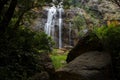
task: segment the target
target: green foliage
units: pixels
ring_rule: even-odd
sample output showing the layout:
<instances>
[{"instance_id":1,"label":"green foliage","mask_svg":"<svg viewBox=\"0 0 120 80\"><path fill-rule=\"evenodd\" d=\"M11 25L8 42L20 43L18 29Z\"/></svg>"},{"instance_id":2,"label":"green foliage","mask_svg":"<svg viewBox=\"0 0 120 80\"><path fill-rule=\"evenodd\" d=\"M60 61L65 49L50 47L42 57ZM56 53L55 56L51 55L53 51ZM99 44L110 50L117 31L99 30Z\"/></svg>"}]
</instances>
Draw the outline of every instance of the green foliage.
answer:
<instances>
[{"instance_id":1,"label":"green foliage","mask_svg":"<svg viewBox=\"0 0 120 80\"><path fill-rule=\"evenodd\" d=\"M74 28L77 28L79 32L81 30L82 30L86 28L86 22L84 16L79 15L75 17L74 18L73 24Z\"/></svg>"},{"instance_id":2,"label":"green foliage","mask_svg":"<svg viewBox=\"0 0 120 80\"><path fill-rule=\"evenodd\" d=\"M55 49L54 49L50 56L52 60L53 64L55 68L55 69L59 69L59 68L64 66L66 62L67 54L69 52L67 52L63 54L60 54L56 52L59 50Z\"/></svg>"},{"instance_id":3,"label":"green foliage","mask_svg":"<svg viewBox=\"0 0 120 80\"><path fill-rule=\"evenodd\" d=\"M120 80L120 76L119 78L120 74L120 26L116 26L112 24L113 25L107 26L109 27L104 26L97 29L95 31L98 36L102 41L104 45L104 47L107 51L111 53L112 63L113 67L112 65L113 71L113 73L116 80Z\"/></svg>"},{"instance_id":4,"label":"green foliage","mask_svg":"<svg viewBox=\"0 0 120 80\"><path fill-rule=\"evenodd\" d=\"M96 32L98 36L103 42L105 46L106 49L109 50L114 53L119 53L120 51L119 49L120 47L119 43L120 45L120 27L116 27L111 25L112 26L105 27L107 26L102 27L97 29Z\"/></svg>"},{"instance_id":5,"label":"green foliage","mask_svg":"<svg viewBox=\"0 0 120 80\"><path fill-rule=\"evenodd\" d=\"M63 2L64 6L64 8L69 8L71 6L72 0L64 0L64 4Z\"/></svg>"},{"instance_id":6,"label":"green foliage","mask_svg":"<svg viewBox=\"0 0 120 80\"><path fill-rule=\"evenodd\" d=\"M49 3L53 1L51 0L18 0L19 5L18 3L18 5L24 10L28 10L27 9L36 7L40 7L46 3Z\"/></svg>"},{"instance_id":7,"label":"green foliage","mask_svg":"<svg viewBox=\"0 0 120 80\"><path fill-rule=\"evenodd\" d=\"M40 60L41 57L39 56L41 52L47 53L51 51L51 49L50 49L52 45L51 38L42 32L35 32L23 26L19 26L19 24L23 17L27 19L28 17L30 18L28 20L30 20L34 18L33 14L32 17L29 17L31 15L31 11L30 13L29 11L34 8L39 7L47 2L50 2L51 0L16 0L19 2L14 3L15 0L5 0L9 2L4 3L2 8L1 6L0 9L0 24L1 22L0 27L0 80L29 80L34 74L39 73L44 69L41 61ZM10 3L13 3L15 7L12 7L11 6ZM24 16L24 14L30 15L28 16ZM0 3L0 6L2 5L2 3ZM7 18L8 19L10 20L8 22ZM9 7L11 7L11 8L9 10ZM1 1L4 2L4 0ZM24 20L23 22L25 22ZM16 25L17 23L17 27ZM16 30L15 28L16 26ZM12 14L9 14L10 13ZM7 21L7 24L6 22Z\"/></svg>"},{"instance_id":8,"label":"green foliage","mask_svg":"<svg viewBox=\"0 0 120 80\"><path fill-rule=\"evenodd\" d=\"M65 61L67 56L65 55L57 55L55 56L51 56L52 61L55 68L56 69L57 69L64 66L65 65Z\"/></svg>"},{"instance_id":9,"label":"green foliage","mask_svg":"<svg viewBox=\"0 0 120 80\"><path fill-rule=\"evenodd\" d=\"M120 26L118 27L116 27L112 25L108 27L105 26L97 29L96 32L98 36L102 41L104 45L104 47L107 51L111 53L112 61L113 68L113 72L115 76L115 78L118 78L115 80L119 80L120 78L119 79L120 73Z\"/></svg>"},{"instance_id":10,"label":"green foliage","mask_svg":"<svg viewBox=\"0 0 120 80\"><path fill-rule=\"evenodd\" d=\"M43 66L40 64L43 63L39 61L39 50L42 50L47 53L50 51L50 40L47 35L42 32L37 33L30 30L24 27L20 27L16 32L13 28L9 27L5 34L1 36L0 41L0 80L26 80L35 74L35 73L40 72L43 70Z\"/></svg>"}]
</instances>

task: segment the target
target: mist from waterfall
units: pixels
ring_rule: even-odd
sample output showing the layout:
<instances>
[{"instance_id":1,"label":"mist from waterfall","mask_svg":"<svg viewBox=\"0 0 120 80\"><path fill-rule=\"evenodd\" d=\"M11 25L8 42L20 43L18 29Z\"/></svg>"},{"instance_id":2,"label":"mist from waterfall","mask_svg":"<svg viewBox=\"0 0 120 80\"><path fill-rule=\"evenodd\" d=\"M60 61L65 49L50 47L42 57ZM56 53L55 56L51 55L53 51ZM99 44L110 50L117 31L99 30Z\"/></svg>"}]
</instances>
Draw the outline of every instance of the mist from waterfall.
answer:
<instances>
[{"instance_id":1,"label":"mist from waterfall","mask_svg":"<svg viewBox=\"0 0 120 80\"><path fill-rule=\"evenodd\" d=\"M60 2L57 6L57 8L52 2L52 7L48 8L47 21L45 25L44 30L47 35L52 37L54 41L55 39L55 27L57 15L57 12L59 16L58 19L59 35L59 48L62 48L62 27L63 23L62 16L63 11L64 11L62 3L64 2Z\"/></svg>"}]
</instances>

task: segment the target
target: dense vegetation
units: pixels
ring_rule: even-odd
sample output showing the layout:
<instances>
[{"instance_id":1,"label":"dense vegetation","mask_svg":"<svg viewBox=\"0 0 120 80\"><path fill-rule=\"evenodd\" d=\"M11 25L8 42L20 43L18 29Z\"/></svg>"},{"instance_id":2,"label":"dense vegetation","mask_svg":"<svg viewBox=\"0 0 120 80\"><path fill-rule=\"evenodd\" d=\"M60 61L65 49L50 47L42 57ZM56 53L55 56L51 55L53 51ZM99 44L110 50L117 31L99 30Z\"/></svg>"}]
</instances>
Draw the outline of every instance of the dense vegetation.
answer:
<instances>
[{"instance_id":1,"label":"dense vegetation","mask_svg":"<svg viewBox=\"0 0 120 80\"><path fill-rule=\"evenodd\" d=\"M119 46L120 42L120 26L110 25L112 26L104 26L100 28L99 27L96 31L95 29L95 32L101 40L104 46L104 48L107 52L111 53L112 61L112 65L114 73L114 77L118 79L116 80L119 80L120 79L119 75L120 77L120 44Z\"/></svg>"},{"instance_id":2,"label":"dense vegetation","mask_svg":"<svg viewBox=\"0 0 120 80\"><path fill-rule=\"evenodd\" d=\"M53 0L0 0L0 80L32 80L32 76L33 76L37 73L44 71L43 63L42 65L40 60L41 56L39 55L43 53L46 54L50 53L52 49L50 48L53 46L53 42L51 38L47 36L44 32L37 32L33 30L31 30L28 24L29 24L33 21L30 20L33 19L38 16L36 16L34 10L36 8L41 9L42 6L47 4L48 3L49 3ZM119 51L120 45L120 26L113 26L107 27L109 26L105 26L103 27L102 27L95 29L95 32L101 40L103 42L105 50L110 52L112 57L114 71L115 73L115 77L119 78L120 72L120 49ZM85 27L82 26L87 26L86 23L86 19L85 21L84 16L76 16L73 23L74 24L74 28L77 28L79 31ZM66 59L66 54L62 55L52 53L52 55L51 55L54 65L56 65L56 68L58 68L62 66L61 64L56 64ZM64 0L65 8L67 8L71 5L75 6L79 6L81 7L77 0ZM114 3L119 7L120 7L120 0L110 0ZM61 0L57 0L59 1Z\"/></svg>"},{"instance_id":3,"label":"dense vegetation","mask_svg":"<svg viewBox=\"0 0 120 80\"><path fill-rule=\"evenodd\" d=\"M43 70L39 56L40 56L41 50L46 54L50 51L50 44L49 46L50 41L48 40L50 40L47 36L47 35L41 32L37 33L25 28L21 27L17 32L13 31L13 29L9 28L9 32L8 30L2 37L1 35L0 42L0 73L0 79L3 80L26 80L35 74L35 73L40 72Z\"/></svg>"},{"instance_id":4,"label":"dense vegetation","mask_svg":"<svg viewBox=\"0 0 120 80\"><path fill-rule=\"evenodd\" d=\"M28 19L26 18L29 18L23 15L28 14L26 15L31 16L29 12L32 9L36 7L41 7L41 6L45 1L43 0L5 0L1 0L0 3L0 76L0 80L31 80L33 75L37 74L35 73L41 73L39 72L44 71L43 65L41 64L40 57L40 53L44 53L47 54L51 50L50 48L52 44L51 41L50 37L49 37L45 34L42 32L36 32L33 30L29 29L29 27L24 25L24 23L22 23L23 17L25 21L26 20L29 20L31 17ZM48 2L49 2L48 0L46 1Z\"/></svg>"},{"instance_id":5,"label":"dense vegetation","mask_svg":"<svg viewBox=\"0 0 120 80\"><path fill-rule=\"evenodd\" d=\"M50 56L52 60L53 64L55 68L55 69L59 69L61 67L65 66L66 62L66 58L67 58L68 51L63 52L59 52L61 51L57 49L54 49L51 54Z\"/></svg>"}]
</instances>

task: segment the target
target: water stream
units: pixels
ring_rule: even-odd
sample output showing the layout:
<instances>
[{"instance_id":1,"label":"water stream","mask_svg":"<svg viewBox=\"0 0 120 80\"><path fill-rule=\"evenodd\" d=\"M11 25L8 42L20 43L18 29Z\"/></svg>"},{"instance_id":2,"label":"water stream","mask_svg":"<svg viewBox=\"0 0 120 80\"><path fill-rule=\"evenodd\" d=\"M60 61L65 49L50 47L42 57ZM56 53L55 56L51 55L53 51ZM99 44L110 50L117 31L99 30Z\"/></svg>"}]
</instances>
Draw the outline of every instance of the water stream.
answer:
<instances>
[{"instance_id":1,"label":"water stream","mask_svg":"<svg viewBox=\"0 0 120 80\"><path fill-rule=\"evenodd\" d=\"M59 48L62 48L62 27L63 23L62 14L64 11L62 3L64 2L60 2L57 6L56 8L56 4L55 6L52 2L52 7L48 8L47 21L45 25L44 30L47 35L52 37L53 39L54 41L55 39L55 30L56 20L58 20L59 34ZM59 15L58 18L59 19L55 19L57 18L57 13Z\"/></svg>"},{"instance_id":2,"label":"water stream","mask_svg":"<svg viewBox=\"0 0 120 80\"><path fill-rule=\"evenodd\" d=\"M69 43L70 47L72 44L71 33L72 35L71 31L72 33L72 24L73 23L69 22Z\"/></svg>"},{"instance_id":3,"label":"water stream","mask_svg":"<svg viewBox=\"0 0 120 80\"><path fill-rule=\"evenodd\" d=\"M56 12L57 14L56 8L54 4L51 5L53 6L48 9L47 20L47 21L44 28L45 33L49 35L50 36L54 36L54 32L55 24Z\"/></svg>"},{"instance_id":4,"label":"water stream","mask_svg":"<svg viewBox=\"0 0 120 80\"><path fill-rule=\"evenodd\" d=\"M63 11L63 6L61 1L58 6L59 18L59 48L62 48L62 23L63 25L62 20L63 22L62 18L62 14L64 10Z\"/></svg>"}]
</instances>

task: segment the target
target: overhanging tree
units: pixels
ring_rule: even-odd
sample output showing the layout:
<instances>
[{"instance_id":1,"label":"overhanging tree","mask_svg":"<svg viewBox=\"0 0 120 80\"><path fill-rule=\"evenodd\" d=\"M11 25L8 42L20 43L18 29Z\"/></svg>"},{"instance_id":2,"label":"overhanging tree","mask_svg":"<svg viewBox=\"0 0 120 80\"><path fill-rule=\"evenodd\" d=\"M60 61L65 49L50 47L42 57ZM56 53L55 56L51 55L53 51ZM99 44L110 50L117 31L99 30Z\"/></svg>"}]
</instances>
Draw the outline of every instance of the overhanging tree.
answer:
<instances>
[{"instance_id":1,"label":"overhanging tree","mask_svg":"<svg viewBox=\"0 0 120 80\"><path fill-rule=\"evenodd\" d=\"M7 26L8 26L11 19L14 13L15 8L17 4L17 0L11 0L8 8L6 12L4 12L5 14L4 15L0 15L0 16L4 16L1 18L3 18L0 23L0 32L4 32ZM7 4L7 0L4 2L3 0L4 4L2 6L3 8L6 2ZM1 2L1 4L2 4L2 3ZM2 9L1 8L1 10L2 10Z\"/></svg>"},{"instance_id":2,"label":"overhanging tree","mask_svg":"<svg viewBox=\"0 0 120 80\"><path fill-rule=\"evenodd\" d=\"M14 15L15 18L17 18L17 20L14 26L16 29L19 25L20 21L21 21L24 14L28 11L34 8L35 7L39 7L43 4L47 2L51 2L51 0L0 0L0 33L4 33L10 22Z\"/></svg>"}]
</instances>

